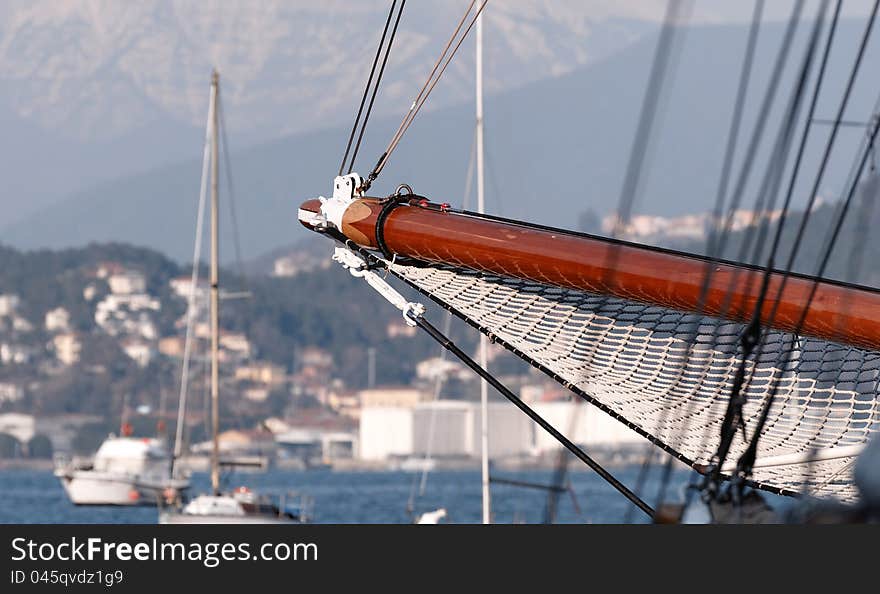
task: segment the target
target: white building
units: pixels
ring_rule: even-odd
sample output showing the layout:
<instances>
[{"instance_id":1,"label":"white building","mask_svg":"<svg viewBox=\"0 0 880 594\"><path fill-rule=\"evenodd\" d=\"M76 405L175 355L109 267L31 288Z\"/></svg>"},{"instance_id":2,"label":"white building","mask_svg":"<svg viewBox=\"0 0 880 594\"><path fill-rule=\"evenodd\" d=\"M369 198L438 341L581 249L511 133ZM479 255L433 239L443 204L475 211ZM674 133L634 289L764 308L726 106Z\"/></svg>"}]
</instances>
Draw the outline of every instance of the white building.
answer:
<instances>
[{"instance_id":1,"label":"white building","mask_svg":"<svg viewBox=\"0 0 880 594\"><path fill-rule=\"evenodd\" d=\"M326 462L341 459L349 459L356 456L358 440L357 436L354 432L306 428L289 428L275 435L275 440L284 451L291 455L302 454L319 457Z\"/></svg>"},{"instance_id":2,"label":"white building","mask_svg":"<svg viewBox=\"0 0 880 594\"><path fill-rule=\"evenodd\" d=\"M52 332L65 332L69 331L70 316L68 311L63 307L59 307L48 311L45 315L45 326L47 331Z\"/></svg>"},{"instance_id":3,"label":"white building","mask_svg":"<svg viewBox=\"0 0 880 594\"><path fill-rule=\"evenodd\" d=\"M175 294L185 300L189 300L193 286L191 276L180 276L169 281L169 286ZM203 280L199 280L196 285L196 290L195 297L197 303L207 303L209 295L209 286L207 282Z\"/></svg>"},{"instance_id":4,"label":"white building","mask_svg":"<svg viewBox=\"0 0 880 594\"><path fill-rule=\"evenodd\" d=\"M126 270L122 272L112 274L107 277L108 284L112 293L118 295L124 295L143 294L146 290L146 281L144 275L135 271Z\"/></svg>"},{"instance_id":5,"label":"white building","mask_svg":"<svg viewBox=\"0 0 880 594\"><path fill-rule=\"evenodd\" d=\"M10 402L9 403L20 401L24 396L24 390L22 386L9 382L0 382L0 403Z\"/></svg>"},{"instance_id":6,"label":"white building","mask_svg":"<svg viewBox=\"0 0 880 594\"><path fill-rule=\"evenodd\" d=\"M541 402L533 404L533 409L548 422L574 442L585 447L598 446L614 446L644 444L645 439L621 423L602 411L588 404L572 402ZM535 453L544 453L560 449L561 445L545 431L538 428L535 433Z\"/></svg>"},{"instance_id":7,"label":"white building","mask_svg":"<svg viewBox=\"0 0 880 594\"><path fill-rule=\"evenodd\" d=\"M153 358L154 353L153 349L148 343L138 340L125 340L122 344L122 348L126 355L135 361L141 367L147 367Z\"/></svg>"},{"instance_id":8,"label":"white building","mask_svg":"<svg viewBox=\"0 0 880 594\"><path fill-rule=\"evenodd\" d=\"M149 311L158 311L162 305L159 300L146 294L109 294L97 304L95 314L95 322L103 330L112 336L123 334L131 334L138 335L148 340L153 340L157 338L157 330L149 315Z\"/></svg>"},{"instance_id":9,"label":"white building","mask_svg":"<svg viewBox=\"0 0 880 594\"><path fill-rule=\"evenodd\" d=\"M235 353L242 357L246 358L250 356L251 350L251 345L246 336L240 333L225 332L221 332L219 339L220 346L227 350Z\"/></svg>"},{"instance_id":10,"label":"white building","mask_svg":"<svg viewBox=\"0 0 880 594\"><path fill-rule=\"evenodd\" d=\"M7 364L25 364L29 362L33 354L33 349L23 345L12 343L5 343L0 343L0 362Z\"/></svg>"},{"instance_id":11,"label":"white building","mask_svg":"<svg viewBox=\"0 0 880 594\"><path fill-rule=\"evenodd\" d=\"M481 412L479 403L466 401L439 400L420 404L414 410L413 433L413 453L420 456L430 453L436 456L455 456L478 458L481 454ZM490 438L489 443L489 456L495 458L509 456L529 455L533 452L534 434L534 423L517 408L506 402L492 402L488 404Z\"/></svg>"},{"instance_id":12,"label":"white building","mask_svg":"<svg viewBox=\"0 0 880 594\"><path fill-rule=\"evenodd\" d=\"M25 444L31 440L36 434L36 420L33 415L14 413L0 414L0 433L4 433L15 437L20 443Z\"/></svg>"},{"instance_id":13,"label":"white building","mask_svg":"<svg viewBox=\"0 0 880 594\"><path fill-rule=\"evenodd\" d=\"M33 331L33 325L27 319L17 315L12 316L12 327L14 331L25 333Z\"/></svg>"},{"instance_id":14,"label":"white building","mask_svg":"<svg viewBox=\"0 0 880 594\"><path fill-rule=\"evenodd\" d=\"M365 389L358 392L358 398L362 408L374 407L411 408L415 407L419 403L428 400L432 395L426 391L408 386L388 386Z\"/></svg>"},{"instance_id":15,"label":"white building","mask_svg":"<svg viewBox=\"0 0 880 594\"><path fill-rule=\"evenodd\" d=\"M78 361L82 345L77 336L73 333L57 334L52 341L57 359L65 365L73 365Z\"/></svg>"},{"instance_id":16,"label":"white building","mask_svg":"<svg viewBox=\"0 0 880 594\"><path fill-rule=\"evenodd\" d=\"M330 258L322 258L316 257L306 252L295 252L288 255L280 257L274 260L272 276L279 277L293 277L300 273L307 272L318 269L328 268L331 263Z\"/></svg>"},{"instance_id":17,"label":"white building","mask_svg":"<svg viewBox=\"0 0 880 594\"><path fill-rule=\"evenodd\" d=\"M0 294L0 317L10 316L15 313L20 303L20 300L18 296L13 294Z\"/></svg>"},{"instance_id":18,"label":"white building","mask_svg":"<svg viewBox=\"0 0 880 594\"><path fill-rule=\"evenodd\" d=\"M398 407L376 406L362 408L360 420L360 457L366 460L385 460L392 457L423 456L430 454L439 458L446 457L480 458L480 403L468 401L439 400L419 403L412 407ZM643 444L644 439L600 410L585 404L577 405L573 402L540 402L533 405L536 412L562 433L579 445L615 448ZM489 407L489 454L493 459L548 454L562 447L556 440L509 402L490 402Z\"/></svg>"},{"instance_id":19,"label":"white building","mask_svg":"<svg viewBox=\"0 0 880 594\"><path fill-rule=\"evenodd\" d=\"M377 406L362 408L359 424L359 458L366 460L385 460L393 456L407 456L413 453L413 409L405 407L389 407Z\"/></svg>"}]
</instances>

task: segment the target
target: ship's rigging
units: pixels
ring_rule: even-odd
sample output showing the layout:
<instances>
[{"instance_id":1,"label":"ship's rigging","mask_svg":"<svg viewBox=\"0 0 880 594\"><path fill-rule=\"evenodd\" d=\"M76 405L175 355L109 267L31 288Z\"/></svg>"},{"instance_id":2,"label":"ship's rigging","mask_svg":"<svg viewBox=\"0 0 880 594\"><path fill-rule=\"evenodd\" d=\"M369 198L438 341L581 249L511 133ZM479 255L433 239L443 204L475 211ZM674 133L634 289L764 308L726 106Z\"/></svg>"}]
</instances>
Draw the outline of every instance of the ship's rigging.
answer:
<instances>
[{"instance_id":1,"label":"ship's rigging","mask_svg":"<svg viewBox=\"0 0 880 594\"><path fill-rule=\"evenodd\" d=\"M404 190L379 200L365 197L487 3L471 2L389 144L366 179L351 173L404 6L402 1L387 46L384 41L397 4L393 2L334 187L333 197L304 203L298 214L302 224L337 241L336 260L400 308L408 324L421 327L643 511L653 516L653 508L611 475L454 344L425 318L425 306L407 301L375 270L385 270L670 454L658 503L662 503L673 458L687 463L703 477L699 488L705 501L744 500L749 486L787 495L809 494L853 501L859 497L850 473L855 457L880 428L880 319L880 291L822 278L872 154L880 120L872 117L813 276L794 273L794 265L872 33L880 0L873 4L788 258L779 253L812 124L840 14L841 0L835 2L822 51L820 45L830 2L820 1L755 201L754 216L733 262L724 259L731 235L733 213L740 207L793 47L805 2L795 1L732 192L733 166L764 2L757 0L749 32L705 258L455 209ZM619 230L627 224L639 191L640 174L649 155L653 124L663 100L663 85L674 65L675 43L690 10L690 2L669 1L617 209ZM776 229L771 233L768 213L776 207L818 54L822 54ZM346 175L344 169L384 45L384 55Z\"/></svg>"}]
</instances>

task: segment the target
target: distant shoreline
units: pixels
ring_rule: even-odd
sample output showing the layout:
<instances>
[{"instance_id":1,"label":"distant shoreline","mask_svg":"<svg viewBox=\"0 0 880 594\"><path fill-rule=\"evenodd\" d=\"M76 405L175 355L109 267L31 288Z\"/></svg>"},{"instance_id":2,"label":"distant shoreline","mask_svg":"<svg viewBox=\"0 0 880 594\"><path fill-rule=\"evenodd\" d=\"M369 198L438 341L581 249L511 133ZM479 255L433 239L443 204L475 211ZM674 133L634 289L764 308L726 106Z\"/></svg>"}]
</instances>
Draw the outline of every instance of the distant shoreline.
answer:
<instances>
[{"instance_id":1,"label":"distant shoreline","mask_svg":"<svg viewBox=\"0 0 880 594\"><path fill-rule=\"evenodd\" d=\"M326 467L310 469L314 472L323 470L347 472L422 472L420 468L402 469L398 463L348 459L339 461ZM52 459L0 459L0 472L12 470L51 471L55 468ZM519 462L504 460L493 461L493 465L497 470L511 472L541 470L553 470L557 467L554 459L537 461ZM436 465L429 471L470 471L479 469L479 460L435 460ZM634 455L624 457L603 457L602 464L610 468L618 468L642 463ZM260 473L268 471L281 471L292 470L305 471L309 469L299 465L288 465L282 462L273 464L264 469L241 469L241 472L251 472ZM568 467L570 472L590 471L586 466L571 461ZM207 470L194 464L190 469L195 472L201 472Z\"/></svg>"}]
</instances>

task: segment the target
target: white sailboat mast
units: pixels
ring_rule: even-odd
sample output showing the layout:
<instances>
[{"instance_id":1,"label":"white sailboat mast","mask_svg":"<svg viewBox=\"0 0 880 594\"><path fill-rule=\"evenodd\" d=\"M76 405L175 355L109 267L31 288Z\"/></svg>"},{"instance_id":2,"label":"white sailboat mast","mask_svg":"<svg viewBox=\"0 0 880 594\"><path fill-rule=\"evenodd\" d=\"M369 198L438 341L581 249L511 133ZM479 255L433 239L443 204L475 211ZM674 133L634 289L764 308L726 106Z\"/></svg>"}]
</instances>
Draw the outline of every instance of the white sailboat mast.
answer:
<instances>
[{"instance_id":1,"label":"white sailboat mast","mask_svg":"<svg viewBox=\"0 0 880 594\"><path fill-rule=\"evenodd\" d=\"M482 11L477 18L476 27L476 154L477 180L477 209L479 213L485 213L484 184L484 169L483 122L483 57L482 53L483 39L483 16ZM488 418L488 384L483 378L480 385L481 405L481 471L482 493L482 524L491 524L491 508L489 482ZM480 335L479 360L481 366L485 369L488 363L487 342L486 335Z\"/></svg>"},{"instance_id":2,"label":"white sailboat mast","mask_svg":"<svg viewBox=\"0 0 880 594\"><path fill-rule=\"evenodd\" d=\"M175 477L175 465L183 453L184 433L187 403L192 344L195 319L199 274L199 263L201 259L202 236L204 213L207 191L207 181L210 173L212 137L214 133L213 127L215 106L215 96L212 87L209 93L208 115L205 130L205 137L196 224L193 259L193 267L191 275L187 309L187 321L184 348L175 437L174 454L172 462L171 475Z\"/></svg>"},{"instance_id":3,"label":"white sailboat mast","mask_svg":"<svg viewBox=\"0 0 880 594\"><path fill-rule=\"evenodd\" d=\"M218 187L218 115L217 102L219 90L219 75L215 69L212 75L211 89L214 107L212 124L213 128L211 148L211 228L210 293L211 366L211 403L212 425L211 484L214 494L218 496L220 491L219 470L219 360L218 355L219 343L219 222Z\"/></svg>"}]
</instances>

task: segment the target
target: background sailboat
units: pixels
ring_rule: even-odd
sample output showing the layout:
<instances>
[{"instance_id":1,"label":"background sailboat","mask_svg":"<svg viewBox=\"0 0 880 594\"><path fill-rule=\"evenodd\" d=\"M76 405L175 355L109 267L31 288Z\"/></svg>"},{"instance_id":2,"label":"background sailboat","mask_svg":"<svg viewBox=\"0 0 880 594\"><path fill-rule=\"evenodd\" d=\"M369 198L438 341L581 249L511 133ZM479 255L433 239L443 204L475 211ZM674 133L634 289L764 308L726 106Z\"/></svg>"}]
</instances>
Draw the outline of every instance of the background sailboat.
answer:
<instances>
[{"instance_id":1,"label":"background sailboat","mask_svg":"<svg viewBox=\"0 0 880 594\"><path fill-rule=\"evenodd\" d=\"M271 523L303 523L309 521L311 510L311 499L296 493L273 495L256 492L245 486L240 486L230 491L222 491L221 486L221 465L219 441L219 316L220 294L219 269L219 158L219 75L216 71L212 74L209 113L208 137L210 149L210 209L211 217L210 246L210 317L211 365L210 376L212 448L210 470L211 492L200 494L188 501L176 500L159 511L159 522L163 524ZM182 425L178 426L178 435L181 435ZM181 406L186 406L182 399Z\"/></svg>"}]
</instances>

